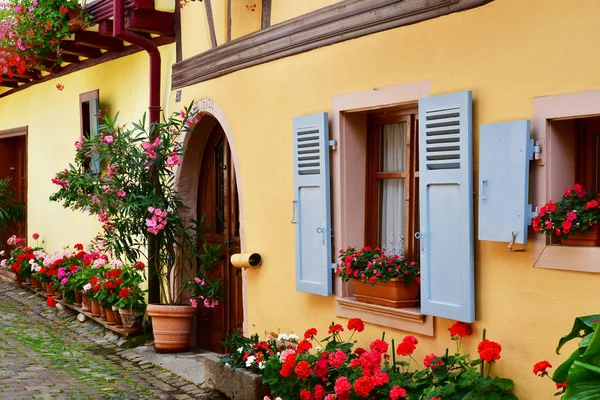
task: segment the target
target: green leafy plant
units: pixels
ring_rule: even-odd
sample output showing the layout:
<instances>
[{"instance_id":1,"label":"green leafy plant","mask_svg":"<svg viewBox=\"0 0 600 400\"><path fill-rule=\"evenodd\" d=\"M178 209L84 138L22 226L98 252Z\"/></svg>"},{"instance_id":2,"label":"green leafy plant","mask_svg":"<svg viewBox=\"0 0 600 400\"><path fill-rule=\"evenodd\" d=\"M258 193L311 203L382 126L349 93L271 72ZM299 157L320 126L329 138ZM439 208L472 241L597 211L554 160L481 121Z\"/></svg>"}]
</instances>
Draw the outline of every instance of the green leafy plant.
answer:
<instances>
[{"instance_id":1,"label":"green leafy plant","mask_svg":"<svg viewBox=\"0 0 600 400\"><path fill-rule=\"evenodd\" d=\"M571 234L584 233L600 221L600 200L597 194L593 193L588 193L580 184L576 184L571 188L565 190L562 200L556 203L550 201L540 208L539 215L533 218L532 222L532 226L535 232L541 233L549 236L553 235L565 239Z\"/></svg>"},{"instance_id":2,"label":"green leafy plant","mask_svg":"<svg viewBox=\"0 0 600 400\"><path fill-rule=\"evenodd\" d=\"M162 289L161 303L166 304L180 304L184 288L177 285L183 272L193 270L195 261L203 254L198 244L203 242L202 234L204 222L184 219L181 212L187 208L175 190L175 175L172 169L181 163L184 151L179 142L181 135L200 120L197 109L190 106L159 123L146 127L145 118L127 128L117 124L116 119L105 118L96 135L91 138L82 137L75 143L76 153L75 165L57 174L52 181L61 188L49 198L62 203L66 207L79 210L85 209L103 224L102 238L115 257L132 263L142 258L146 259L151 274L157 276ZM86 172L84 166L95 153L105 165L105 174L91 175ZM206 283L207 277L201 277Z\"/></svg>"},{"instance_id":3,"label":"green leafy plant","mask_svg":"<svg viewBox=\"0 0 600 400\"><path fill-rule=\"evenodd\" d=\"M16 224L25 221L25 208L24 204L17 202L11 187L11 178L9 177L4 179L0 179L0 231L3 231Z\"/></svg>"},{"instance_id":4,"label":"green leafy plant","mask_svg":"<svg viewBox=\"0 0 600 400\"><path fill-rule=\"evenodd\" d=\"M387 282L391 279L396 278L403 280L406 285L420 281L420 267L416 262L403 259L396 255L392 256L386 254L382 249L378 248L373 249L369 247L364 247L358 251L354 248L349 246L344 250L340 250L340 265L336 270L336 274L346 281L353 279L358 279L373 285L379 282Z\"/></svg>"},{"instance_id":5,"label":"green leafy plant","mask_svg":"<svg viewBox=\"0 0 600 400\"><path fill-rule=\"evenodd\" d=\"M572 353L555 371L551 378L559 391L557 395L564 394L561 399L568 400L586 400L600 398L600 335L598 327L600 323L600 315L590 315L576 318L570 333L561 338L556 349L557 355L565 344L574 339L580 339L578 346ZM550 377L547 369L552 368L551 364L545 360L534 364L533 373L542 377Z\"/></svg>"}]
</instances>

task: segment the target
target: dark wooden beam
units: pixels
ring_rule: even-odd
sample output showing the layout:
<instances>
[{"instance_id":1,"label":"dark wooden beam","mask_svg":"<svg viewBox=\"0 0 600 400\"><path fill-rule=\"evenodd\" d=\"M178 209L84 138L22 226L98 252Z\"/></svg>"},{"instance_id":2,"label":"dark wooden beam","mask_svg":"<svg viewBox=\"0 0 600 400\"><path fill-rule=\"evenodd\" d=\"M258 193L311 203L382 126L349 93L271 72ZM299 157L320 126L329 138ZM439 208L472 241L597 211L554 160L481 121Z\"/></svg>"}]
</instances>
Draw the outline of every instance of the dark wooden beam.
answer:
<instances>
[{"instance_id":1,"label":"dark wooden beam","mask_svg":"<svg viewBox=\"0 0 600 400\"><path fill-rule=\"evenodd\" d=\"M75 64L80 63L80 60L78 56L72 54L68 54L62 53L61 56L63 62L66 62ZM46 59L50 61L56 62L57 61L57 57L56 53L48 52L46 55Z\"/></svg>"},{"instance_id":2,"label":"dark wooden beam","mask_svg":"<svg viewBox=\"0 0 600 400\"><path fill-rule=\"evenodd\" d=\"M265 29L271 25L271 10L272 0L262 0L262 8L261 25L261 29Z\"/></svg>"},{"instance_id":3,"label":"dark wooden beam","mask_svg":"<svg viewBox=\"0 0 600 400\"><path fill-rule=\"evenodd\" d=\"M92 24L96 24L113 16L113 0L96 0L87 5L86 9L92 16ZM127 11L132 10L154 10L154 0L125 0L125 8Z\"/></svg>"},{"instance_id":4,"label":"dark wooden beam","mask_svg":"<svg viewBox=\"0 0 600 400\"><path fill-rule=\"evenodd\" d=\"M212 46L212 48L214 48L218 46L216 36L213 13L212 9L211 0L204 0L205 4L207 20L209 28L209 32Z\"/></svg>"},{"instance_id":5,"label":"dark wooden beam","mask_svg":"<svg viewBox=\"0 0 600 400\"><path fill-rule=\"evenodd\" d=\"M32 80L39 79L42 77L41 72L38 70L28 70L21 74L17 73L19 72L14 72L13 74L14 76L28 79Z\"/></svg>"},{"instance_id":6,"label":"dark wooden beam","mask_svg":"<svg viewBox=\"0 0 600 400\"><path fill-rule=\"evenodd\" d=\"M182 35L181 24L181 12L180 1L176 0L175 3L174 22L175 20L174 30L175 38L176 58L176 62L182 61L183 55Z\"/></svg>"},{"instance_id":7,"label":"dark wooden beam","mask_svg":"<svg viewBox=\"0 0 600 400\"><path fill-rule=\"evenodd\" d=\"M133 31L159 35L169 37L175 37L174 30L174 14L166 12L156 11L135 10L130 12L127 17L126 15L125 28Z\"/></svg>"},{"instance_id":8,"label":"dark wooden beam","mask_svg":"<svg viewBox=\"0 0 600 400\"><path fill-rule=\"evenodd\" d=\"M55 61L45 60L41 60L38 64L40 70L47 72L54 73L58 73L62 71L62 67L60 65L56 65Z\"/></svg>"},{"instance_id":9,"label":"dark wooden beam","mask_svg":"<svg viewBox=\"0 0 600 400\"><path fill-rule=\"evenodd\" d=\"M232 31L232 13L231 9L232 5L232 1L228 0L227 7L227 35L226 39L228 43L229 42L231 41L232 34L231 29Z\"/></svg>"},{"instance_id":10,"label":"dark wooden beam","mask_svg":"<svg viewBox=\"0 0 600 400\"><path fill-rule=\"evenodd\" d=\"M0 82L0 86L12 88L18 88L19 86L19 84L15 82L11 82L3 80L4 81Z\"/></svg>"},{"instance_id":11,"label":"dark wooden beam","mask_svg":"<svg viewBox=\"0 0 600 400\"><path fill-rule=\"evenodd\" d=\"M80 31L75 33L74 42L83 45L93 48L116 52L121 51L125 48L122 41L112 37L102 35L98 33L90 31Z\"/></svg>"},{"instance_id":12,"label":"dark wooden beam","mask_svg":"<svg viewBox=\"0 0 600 400\"><path fill-rule=\"evenodd\" d=\"M113 21L108 19L107 19L98 23L98 33L103 36L108 36L112 37L113 31Z\"/></svg>"},{"instance_id":13,"label":"dark wooden beam","mask_svg":"<svg viewBox=\"0 0 600 400\"><path fill-rule=\"evenodd\" d=\"M63 55L68 54L90 58L97 58L101 56L102 52L97 48L91 47L77 43L73 41L67 40L61 40L61 48L63 52Z\"/></svg>"},{"instance_id":14,"label":"dark wooden beam","mask_svg":"<svg viewBox=\"0 0 600 400\"><path fill-rule=\"evenodd\" d=\"M1 77L2 80L7 82L22 83L29 83L30 81L30 79L20 77L16 76L10 77L5 75Z\"/></svg>"}]
</instances>

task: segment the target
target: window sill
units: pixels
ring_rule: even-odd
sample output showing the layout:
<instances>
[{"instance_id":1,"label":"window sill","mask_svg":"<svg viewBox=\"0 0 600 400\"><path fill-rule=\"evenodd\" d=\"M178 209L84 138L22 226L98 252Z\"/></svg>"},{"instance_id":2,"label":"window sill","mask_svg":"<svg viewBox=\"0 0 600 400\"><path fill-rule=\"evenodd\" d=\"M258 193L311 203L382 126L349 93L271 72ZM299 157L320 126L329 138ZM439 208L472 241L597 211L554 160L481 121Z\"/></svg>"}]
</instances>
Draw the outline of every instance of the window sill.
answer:
<instances>
[{"instance_id":1,"label":"window sill","mask_svg":"<svg viewBox=\"0 0 600 400\"><path fill-rule=\"evenodd\" d=\"M388 307L359 302L353 297L338 297L336 300L336 313L337 317L352 318L360 317L363 321L383 326L424 335L429 336L434 336L434 330L433 317L420 313L420 307L401 308L397 309Z\"/></svg>"},{"instance_id":2,"label":"window sill","mask_svg":"<svg viewBox=\"0 0 600 400\"><path fill-rule=\"evenodd\" d=\"M575 271L600 273L600 247L582 247L574 246L548 245L543 250L534 265L537 268L553 269Z\"/></svg>"}]
</instances>

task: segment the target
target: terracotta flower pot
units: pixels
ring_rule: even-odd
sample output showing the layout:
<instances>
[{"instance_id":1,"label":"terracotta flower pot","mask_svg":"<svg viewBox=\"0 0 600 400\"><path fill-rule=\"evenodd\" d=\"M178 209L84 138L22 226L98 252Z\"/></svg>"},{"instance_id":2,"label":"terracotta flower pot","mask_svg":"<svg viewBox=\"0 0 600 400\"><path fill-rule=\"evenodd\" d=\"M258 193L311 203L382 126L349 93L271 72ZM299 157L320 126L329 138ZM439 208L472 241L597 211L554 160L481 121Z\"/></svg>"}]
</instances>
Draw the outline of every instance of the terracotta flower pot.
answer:
<instances>
[{"instance_id":1,"label":"terracotta flower pot","mask_svg":"<svg viewBox=\"0 0 600 400\"><path fill-rule=\"evenodd\" d=\"M102 314L102 310L101 306L99 302L94 300L91 300L91 315L95 317L100 317Z\"/></svg>"},{"instance_id":2,"label":"terracotta flower pot","mask_svg":"<svg viewBox=\"0 0 600 400\"><path fill-rule=\"evenodd\" d=\"M110 308L103 308L106 318L106 321L107 325L116 325L116 319L114 311Z\"/></svg>"},{"instance_id":3,"label":"terracotta flower pot","mask_svg":"<svg viewBox=\"0 0 600 400\"><path fill-rule=\"evenodd\" d=\"M56 292L54 291L53 284L54 283L50 282L46 284L46 294L50 296L54 296Z\"/></svg>"},{"instance_id":4,"label":"terracotta flower pot","mask_svg":"<svg viewBox=\"0 0 600 400\"><path fill-rule=\"evenodd\" d=\"M25 286L31 286L31 277L27 277L29 278L25 278L25 280L22 284Z\"/></svg>"},{"instance_id":5,"label":"terracotta flower pot","mask_svg":"<svg viewBox=\"0 0 600 400\"><path fill-rule=\"evenodd\" d=\"M193 319L196 314L196 310L194 307L185 305L164 305L150 304L147 308L148 314L152 319L153 332L155 341L155 351L161 353L167 353L182 352L187 350L188 343Z\"/></svg>"},{"instance_id":6,"label":"terracotta flower pot","mask_svg":"<svg viewBox=\"0 0 600 400\"><path fill-rule=\"evenodd\" d=\"M16 272L15 275L16 276L15 281L16 284L21 284L25 281L24 280L20 273L18 272Z\"/></svg>"},{"instance_id":7,"label":"terracotta flower pot","mask_svg":"<svg viewBox=\"0 0 600 400\"><path fill-rule=\"evenodd\" d=\"M119 312L124 328L132 328L136 322L136 319L135 314L133 310L125 309L119 309Z\"/></svg>"},{"instance_id":8,"label":"terracotta flower pot","mask_svg":"<svg viewBox=\"0 0 600 400\"><path fill-rule=\"evenodd\" d=\"M373 286L358 280L353 280L354 290L354 295L357 301L372 304L380 305L395 308L412 307L417 305L419 301L418 297L420 286L417 282L406 285L402 279L394 278L385 283L379 282Z\"/></svg>"},{"instance_id":9,"label":"terracotta flower pot","mask_svg":"<svg viewBox=\"0 0 600 400\"><path fill-rule=\"evenodd\" d=\"M81 307L82 305L82 295L80 291L76 289L74 289L74 305L77 307Z\"/></svg>"},{"instance_id":10,"label":"terracotta flower pot","mask_svg":"<svg viewBox=\"0 0 600 400\"><path fill-rule=\"evenodd\" d=\"M118 307L112 306L112 311L115 317L116 323L115 327L119 329L121 329L123 328L123 324Z\"/></svg>"},{"instance_id":11,"label":"terracotta flower pot","mask_svg":"<svg viewBox=\"0 0 600 400\"><path fill-rule=\"evenodd\" d=\"M101 309L100 312L101 310L101 316L100 314L101 319L106 320L106 316L105 309L101 306L103 305L100 305Z\"/></svg>"},{"instance_id":12,"label":"terracotta flower pot","mask_svg":"<svg viewBox=\"0 0 600 400\"><path fill-rule=\"evenodd\" d=\"M55 299L58 300L63 299L62 293L63 292L59 290L55 290Z\"/></svg>"},{"instance_id":13,"label":"terracotta flower pot","mask_svg":"<svg viewBox=\"0 0 600 400\"><path fill-rule=\"evenodd\" d=\"M42 288L42 294L47 294L47 283L42 282L41 284Z\"/></svg>"},{"instance_id":14,"label":"terracotta flower pot","mask_svg":"<svg viewBox=\"0 0 600 400\"><path fill-rule=\"evenodd\" d=\"M91 302L88 294L86 293L81 293L81 303L82 311L91 311Z\"/></svg>"},{"instance_id":15,"label":"terracotta flower pot","mask_svg":"<svg viewBox=\"0 0 600 400\"><path fill-rule=\"evenodd\" d=\"M600 224L596 224L591 227L591 229L584 233L574 234L569 235L569 237L565 239L561 239L561 244L571 246L600 246Z\"/></svg>"},{"instance_id":16,"label":"terracotta flower pot","mask_svg":"<svg viewBox=\"0 0 600 400\"><path fill-rule=\"evenodd\" d=\"M42 285L40 281L34 276L32 276L31 279L31 287L34 288L38 289L42 289Z\"/></svg>"}]
</instances>

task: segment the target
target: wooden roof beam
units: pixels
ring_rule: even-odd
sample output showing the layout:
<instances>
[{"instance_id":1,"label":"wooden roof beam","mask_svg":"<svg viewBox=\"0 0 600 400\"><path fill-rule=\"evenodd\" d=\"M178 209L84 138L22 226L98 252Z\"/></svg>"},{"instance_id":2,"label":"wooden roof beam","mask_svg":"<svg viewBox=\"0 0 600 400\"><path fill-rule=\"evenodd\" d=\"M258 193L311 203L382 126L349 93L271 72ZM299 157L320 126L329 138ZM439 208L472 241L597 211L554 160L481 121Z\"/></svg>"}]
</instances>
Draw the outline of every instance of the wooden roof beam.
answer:
<instances>
[{"instance_id":1,"label":"wooden roof beam","mask_svg":"<svg viewBox=\"0 0 600 400\"><path fill-rule=\"evenodd\" d=\"M130 12L125 21L125 28L133 31L159 35L169 37L174 37L174 27L175 23L174 14L166 12L156 11L135 10Z\"/></svg>"},{"instance_id":2,"label":"wooden roof beam","mask_svg":"<svg viewBox=\"0 0 600 400\"><path fill-rule=\"evenodd\" d=\"M101 56L102 52L97 48L91 47L77 43L73 41L67 40L61 40L61 48L63 52L63 56L63 60L67 61L64 57L67 54L89 58L97 58Z\"/></svg>"},{"instance_id":3,"label":"wooden roof beam","mask_svg":"<svg viewBox=\"0 0 600 400\"><path fill-rule=\"evenodd\" d=\"M122 51L124 48L123 42L121 40L104 35L95 32L87 31L80 31L75 33L75 37L74 42L83 45L93 48L116 52Z\"/></svg>"},{"instance_id":4,"label":"wooden roof beam","mask_svg":"<svg viewBox=\"0 0 600 400\"><path fill-rule=\"evenodd\" d=\"M15 82L11 82L3 80L4 81L0 82L0 86L5 87L14 88L18 88L19 86L19 84Z\"/></svg>"}]
</instances>

